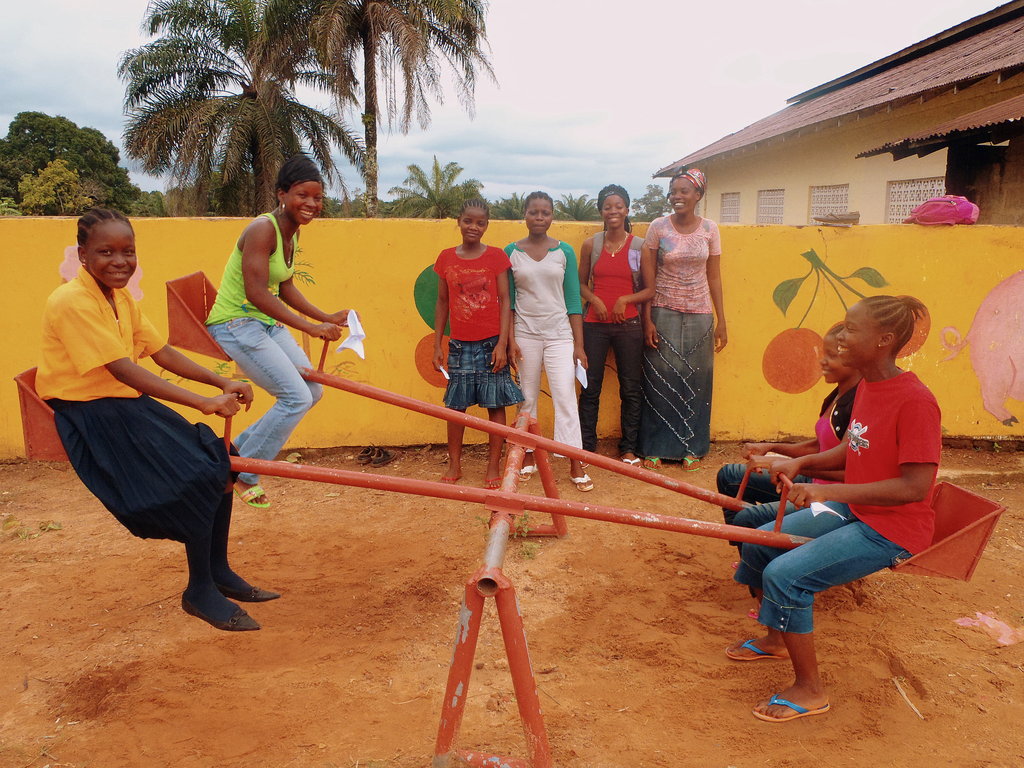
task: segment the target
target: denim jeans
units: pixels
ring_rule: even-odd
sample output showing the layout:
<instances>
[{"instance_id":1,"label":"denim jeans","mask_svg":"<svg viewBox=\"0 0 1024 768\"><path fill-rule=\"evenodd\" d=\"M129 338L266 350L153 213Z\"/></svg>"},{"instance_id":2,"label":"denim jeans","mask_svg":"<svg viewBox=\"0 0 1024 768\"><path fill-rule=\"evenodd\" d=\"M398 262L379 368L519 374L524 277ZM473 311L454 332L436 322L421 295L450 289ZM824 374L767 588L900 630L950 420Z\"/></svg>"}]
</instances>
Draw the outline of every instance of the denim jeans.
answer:
<instances>
[{"instance_id":1,"label":"denim jeans","mask_svg":"<svg viewBox=\"0 0 1024 768\"><path fill-rule=\"evenodd\" d=\"M305 381L298 372L298 367L311 367L310 362L288 329L282 325L268 326L253 318L237 318L226 322L208 326L211 335L251 381L275 397L275 404L261 417L233 440L241 457L274 460L303 416L322 397L322 385ZM238 478L246 484L256 484L260 478L252 473L241 473Z\"/></svg>"},{"instance_id":2,"label":"denim jeans","mask_svg":"<svg viewBox=\"0 0 1024 768\"><path fill-rule=\"evenodd\" d=\"M910 555L905 549L890 541L856 518L845 503L825 502L831 512L814 513L811 509L798 510L784 517L782 531L789 534L810 537L812 541L791 550L748 544L742 547L740 564L734 577L737 582L764 591L758 621L767 627L784 632L803 634L813 632L812 610L815 594L836 585L845 584L892 565ZM766 523L760 530L771 530L773 523Z\"/></svg>"},{"instance_id":3,"label":"denim jeans","mask_svg":"<svg viewBox=\"0 0 1024 768\"><path fill-rule=\"evenodd\" d=\"M742 500L752 505L743 510L737 511L723 509L724 523L751 528L757 528L769 521L774 521L780 496L767 471L756 471L751 474L744 492ZM722 466L717 474L716 481L718 492L731 497L736 497L747 467L745 463L730 463ZM809 483L813 480L799 474L792 482L796 483ZM793 505L788 503L786 514L790 514L797 508Z\"/></svg>"},{"instance_id":4,"label":"denim jeans","mask_svg":"<svg viewBox=\"0 0 1024 768\"><path fill-rule=\"evenodd\" d=\"M585 352L588 360L588 386L581 391L578 408L584 450L595 451L597 446L597 426L600 398L603 386L605 363L610 346L614 354L619 385L620 407L620 431L619 454L636 453L643 394L642 385L643 334L640 320L638 316L623 323L584 322L583 327Z\"/></svg>"}]
</instances>

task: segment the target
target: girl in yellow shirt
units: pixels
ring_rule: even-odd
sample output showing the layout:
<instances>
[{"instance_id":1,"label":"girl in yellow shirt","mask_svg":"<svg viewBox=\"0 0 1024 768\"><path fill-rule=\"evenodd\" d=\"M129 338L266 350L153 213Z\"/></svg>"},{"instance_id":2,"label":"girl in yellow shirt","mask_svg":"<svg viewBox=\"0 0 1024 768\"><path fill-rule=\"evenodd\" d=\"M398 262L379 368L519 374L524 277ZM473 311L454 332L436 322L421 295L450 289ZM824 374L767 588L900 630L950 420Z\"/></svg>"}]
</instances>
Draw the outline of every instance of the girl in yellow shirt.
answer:
<instances>
[{"instance_id":1,"label":"girl in yellow shirt","mask_svg":"<svg viewBox=\"0 0 1024 768\"><path fill-rule=\"evenodd\" d=\"M228 598L254 603L280 596L253 586L231 570L226 556L232 504L229 459L223 441L205 424L192 424L153 397L189 406L207 414L230 416L251 403L253 395L250 385L225 379L201 367L168 345L142 313L125 287L137 266L133 229L124 214L97 208L78 219L78 250L81 267L76 278L56 289L46 302L43 317L42 359L35 379L38 392L54 408L57 430L72 465L87 487L129 531L140 538L164 538L184 542L190 577L182 598L182 609L223 630L255 630L260 625ZM173 374L220 389L220 394L208 397L183 389L137 365L145 355Z\"/></svg>"}]
</instances>

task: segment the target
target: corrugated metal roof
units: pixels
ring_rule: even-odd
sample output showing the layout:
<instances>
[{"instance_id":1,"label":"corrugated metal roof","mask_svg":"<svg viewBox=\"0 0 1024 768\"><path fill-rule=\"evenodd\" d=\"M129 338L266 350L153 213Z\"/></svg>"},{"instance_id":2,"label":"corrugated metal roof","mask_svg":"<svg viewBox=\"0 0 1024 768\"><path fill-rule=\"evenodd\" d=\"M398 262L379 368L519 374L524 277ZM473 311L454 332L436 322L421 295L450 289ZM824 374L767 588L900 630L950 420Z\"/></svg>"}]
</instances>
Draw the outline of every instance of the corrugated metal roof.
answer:
<instances>
[{"instance_id":1,"label":"corrugated metal roof","mask_svg":"<svg viewBox=\"0 0 1024 768\"><path fill-rule=\"evenodd\" d=\"M880 154L928 140L947 137L953 134L995 126L1024 119L1024 94L963 115L923 131L858 154L857 157L865 157Z\"/></svg>"},{"instance_id":2,"label":"corrugated metal roof","mask_svg":"<svg viewBox=\"0 0 1024 768\"><path fill-rule=\"evenodd\" d=\"M897 64L875 75L845 87L788 107L737 132L729 135L657 171L654 176L669 176L680 166L692 164L819 123L839 118L865 110L873 110L902 99L910 99L932 91L974 81L995 73L1024 66L1024 18L1017 16L964 39Z\"/></svg>"}]
</instances>

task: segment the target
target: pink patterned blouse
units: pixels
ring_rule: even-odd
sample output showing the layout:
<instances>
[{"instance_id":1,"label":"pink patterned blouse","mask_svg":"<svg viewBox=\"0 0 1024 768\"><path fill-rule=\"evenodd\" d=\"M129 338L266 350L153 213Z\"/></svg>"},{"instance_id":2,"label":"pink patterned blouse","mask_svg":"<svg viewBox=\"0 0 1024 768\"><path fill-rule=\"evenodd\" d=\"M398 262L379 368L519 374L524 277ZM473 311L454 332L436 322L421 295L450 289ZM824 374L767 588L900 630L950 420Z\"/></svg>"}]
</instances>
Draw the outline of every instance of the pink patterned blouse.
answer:
<instances>
[{"instance_id":1,"label":"pink patterned blouse","mask_svg":"<svg viewBox=\"0 0 1024 768\"><path fill-rule=\"evenodd\" d=\"M655 251L657 260L656 289L652 305L687 313L709 313L713 311L707 277L707 259L713 255L721 255L720 233L717 224L710 219L702 218L695 232L681 235L673 226L669 215L656 219L650 226L644 244Z\"/></svg>"}]
</instances>

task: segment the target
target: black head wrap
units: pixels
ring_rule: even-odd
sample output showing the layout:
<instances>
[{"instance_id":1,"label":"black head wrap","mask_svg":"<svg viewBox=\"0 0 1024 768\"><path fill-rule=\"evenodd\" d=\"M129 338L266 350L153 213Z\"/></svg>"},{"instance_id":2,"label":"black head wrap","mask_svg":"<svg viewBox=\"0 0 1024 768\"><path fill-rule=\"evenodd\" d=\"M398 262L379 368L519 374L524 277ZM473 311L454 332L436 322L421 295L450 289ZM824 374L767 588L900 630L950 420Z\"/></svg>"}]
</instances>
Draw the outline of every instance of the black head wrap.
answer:
<instances>
[{"instance_id":1,"label":"black head wrap","mask_svg":"<svg viewBox=\"0 0 1024 768\"><path fill-rule=\"evenodd\" d=\"M622 186L615 184L608 184L598 192L597 205L598 211L600 211L606 198L612 195L620 196L623 200L627 209L627 215L624 222L624 227L626 232L631 232L631 224L628 217L628 211L631 202L629 194Z\"/></svg>"}]
</instances>

